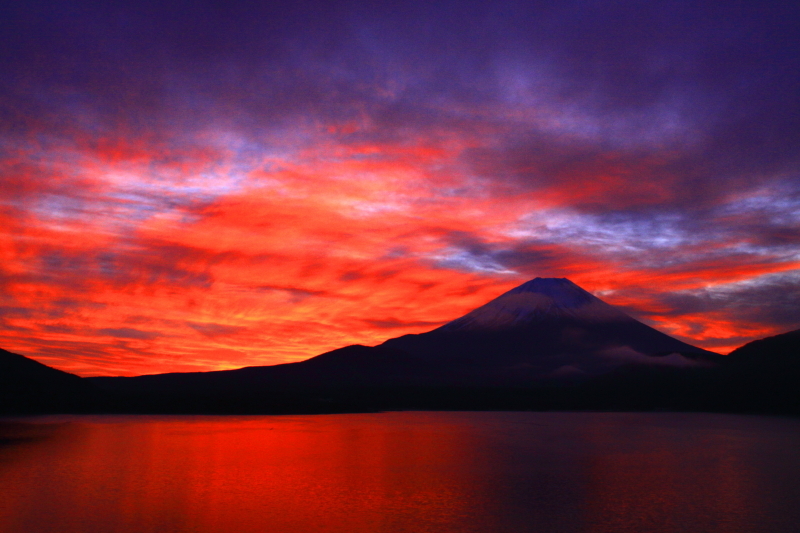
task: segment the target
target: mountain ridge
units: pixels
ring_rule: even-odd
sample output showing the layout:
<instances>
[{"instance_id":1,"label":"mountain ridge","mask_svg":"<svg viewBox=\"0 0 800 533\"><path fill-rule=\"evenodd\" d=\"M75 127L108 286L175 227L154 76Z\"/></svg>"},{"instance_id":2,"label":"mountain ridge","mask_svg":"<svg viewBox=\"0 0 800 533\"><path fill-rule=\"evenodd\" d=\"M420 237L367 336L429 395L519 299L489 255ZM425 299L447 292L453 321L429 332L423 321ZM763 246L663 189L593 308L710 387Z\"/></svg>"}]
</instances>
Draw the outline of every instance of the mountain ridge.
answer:
<instances>
[{"instance_id":1,"label":"mountain ridge","mask_svg":"<svg viewBox=\"0 0 800 533\"><path fill-rule=\"evenodd\" d=\"M394 338L375 346L350 345L299 362L222 371L159 374L131 377L70 377L104 391L105 397L94 404L96 410L111 412L168 413L313 413L369 411L404 409L557 409L644 410L656 409L785 412L798 395L785 370L798 368L791 348L800 342L800 335L780 358L748 355L730 358L681 342L638 321L563 278L535 278L503 294L459 318L431 331Z\"/></svg>"},{"instance_id":2,"label":"mountain ridge","mask_svg":"<svg viewBox=\"0 0 800 533\"><path fill-rule=\"evenodd\" d=\"M0 413L70 412L91 409L102 395L101 391L84 378L56 369L24 356L0 349Z\"/></svg>"}]
</instances>

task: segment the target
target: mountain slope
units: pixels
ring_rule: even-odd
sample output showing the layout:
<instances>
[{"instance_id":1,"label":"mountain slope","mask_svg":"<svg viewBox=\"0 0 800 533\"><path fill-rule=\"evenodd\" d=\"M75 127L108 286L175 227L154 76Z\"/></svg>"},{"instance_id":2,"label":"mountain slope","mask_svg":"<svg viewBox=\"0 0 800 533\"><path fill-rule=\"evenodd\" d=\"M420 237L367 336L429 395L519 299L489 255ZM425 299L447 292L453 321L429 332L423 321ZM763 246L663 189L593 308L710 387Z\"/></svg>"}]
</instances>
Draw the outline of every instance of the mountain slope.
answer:
<instances>
[{"instance_id":1,"label":"mountain slope","mask_svg":"<svg viewBox=\"0 0 800 533\"><path fill-rule=\"evenodd\" d=\"M710 387L711 392L721 408L738 412L745 411L793 414L800 413L800 329L751 342L730 353L726 358L726 363L719 371Z\"/></svg>"},{"instance_id":2,"label":"mountain slope","mask_svg":"<svg viewBox=\"0 0 800 533\"><path fill-rule=\"evenodd\" d=\"M510 383L518 384L544 380L557 381L587 379L629 366L695 367L712 366L721 362L721 356L679 341L636 320L565 279L536 278L506 293L465 315L431 332L388 340L380 346L410 353L427 360L435 367L445 366L458 370L452 379L459 381L478 379L495 384Z\"/></svg>"},{"instance_id":3,"label":"mountain slope","mask_svg":"<svg viewBox=\"0 0 800 533\"><path fill-rule=\"evenodd\" d=\"M750 342L730 353L728 357L732 363L741 364L755 364L769 366L777 365L795 368L800 367L800 329Z\"/></svg>"},{"instance_id":4,"label":"mountain slope","mask_svg":"<svg viewBox=\"0 0 800 533\"><path fill-rule=\"evenodd\" d=\"M0 413L28 413L79 412L96 409L101 399L101 393L94 385L75 375L55 369L23 356L0 349Z\"/></svg>"}]
</instances>

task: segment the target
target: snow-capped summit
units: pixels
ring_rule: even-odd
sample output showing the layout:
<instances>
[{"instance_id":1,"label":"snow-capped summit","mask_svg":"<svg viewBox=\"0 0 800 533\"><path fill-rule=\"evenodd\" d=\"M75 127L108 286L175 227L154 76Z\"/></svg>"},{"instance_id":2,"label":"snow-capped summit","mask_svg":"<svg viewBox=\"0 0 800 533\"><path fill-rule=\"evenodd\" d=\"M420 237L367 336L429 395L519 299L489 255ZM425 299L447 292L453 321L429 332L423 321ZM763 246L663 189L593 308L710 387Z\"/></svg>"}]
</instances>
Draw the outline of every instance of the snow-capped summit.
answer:
<instances>
[{"instance_id":1,"label":"snow-capped summit","mask_svg":"<svg viewBox=\"0 0 800 533\"><path fill-rule=\"evenodd\" d=\"M538 293L551 297L562 305L567 306L579 306L587 302L593 298L592 295L566 278L545 278L537 277L509 291L504 294L533 293Z\"/></svg>"},{"instance_id":2,"label":"snow-capped summit","mask_svg":"<svg viewBox=\"0 0 800 533\"><path fill-rule=\"evenodd\" d=\"M634 319L594 296L565 278L541 278L537 277L505 293L497 298L461 317L441 327L440 331L456 331L481 330L486 331L507 329L544 318L571 318L593 323L604 322L629 321Z\"/></svg>"}]
</instances>

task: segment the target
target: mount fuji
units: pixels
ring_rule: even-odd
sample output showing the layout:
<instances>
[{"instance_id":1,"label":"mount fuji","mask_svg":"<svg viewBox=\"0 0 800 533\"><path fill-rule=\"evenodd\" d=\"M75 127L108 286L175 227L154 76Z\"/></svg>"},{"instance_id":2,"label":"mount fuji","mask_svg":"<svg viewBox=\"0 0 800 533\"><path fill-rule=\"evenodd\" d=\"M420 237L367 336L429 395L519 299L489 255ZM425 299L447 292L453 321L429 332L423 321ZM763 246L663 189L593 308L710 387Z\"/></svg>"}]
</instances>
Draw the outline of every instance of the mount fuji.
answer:
<instances>
[{"instance_id":1,"label":"mount fuji","mask_svg":"<svg viewBox=\"0 0 800 533\"><path fill-rule=\"evenodd\" d=\"M636 387L656 390L648 384L695 375L716 367L724 357L679 341L642 323L565 279L536 278L506 293L463 316L427 333L401 336L372 347L355 345L334 350L301 362L226 371L166 374L132 377L106 377L88 378L93 384L121 397L131 398L139 411L202 412L308 412L408 408L470 408L593 407L592 399L575 403L572 398L553 405L553 391L588 390L597 383L604 383L602 389L620 391L634 383ZM522 403L507 398L526 390Z\"/></svg>"},{"instance_id":2,"label":"mount fuji","mask_svg":"<svg viewBox=\"0 0 800 533\"><path fill-rule=\"evenodd\" d=\"M464 382L480 381L496 384L512 383L517 384L544 381L584 380L629 366L708 367L719 363L721 356L679 341L640 322L564 278L537 278L511 290L473 311L430 332L388 340L380 346L415 354Z\"/></svg>"}]
</instances>

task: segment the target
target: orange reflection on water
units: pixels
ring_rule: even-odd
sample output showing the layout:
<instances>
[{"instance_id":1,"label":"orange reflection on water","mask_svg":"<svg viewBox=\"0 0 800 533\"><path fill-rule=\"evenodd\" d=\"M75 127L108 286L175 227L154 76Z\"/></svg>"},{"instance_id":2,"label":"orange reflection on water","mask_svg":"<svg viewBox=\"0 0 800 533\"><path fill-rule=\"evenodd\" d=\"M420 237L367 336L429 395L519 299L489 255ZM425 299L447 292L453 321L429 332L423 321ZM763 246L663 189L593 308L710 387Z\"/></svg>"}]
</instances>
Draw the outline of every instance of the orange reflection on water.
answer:
<instances>
[{"instance_id":1,"label":"orange reflection on water","mask_svg":"<svg viewBox=\"0 0 800 533\"><path fill-rule=\"evenodd\" d=\"M0 518L0 531L13 531L227 531L394 531L413 526L414 531L440 530L443 524L458 524L471 502L469 474L457 465L466 458L459 432L429 426L341 424L341 417L305 417L205 418L163 419L142 424L108 423L69 428L69 435L60 435L60 459L54 472L52 462L36 453L47 453L46 443L28 452L22 471L16 472ZM41 502L47 502L48 512L40 515Z\"/></svg>"},{"instance_id":2,"label":"orange reflection on water","mask_svg":"<svg viewBox=\"0 0 800 533\"><path fill-rule=\"evenodd\" d=\"M794 533L798 522L800 421L710 414L552 413L426 413L422 412L311 416L213 417L72 417L57 425L34 424L28 441L3 441L9 426L0 422L0 525L1 533L59 532L63 533L226 532L447 532L672 533L676 531Z\"/></svg>"}]
</instances>

